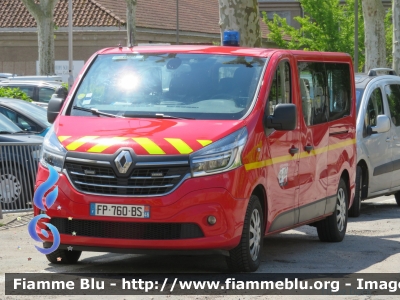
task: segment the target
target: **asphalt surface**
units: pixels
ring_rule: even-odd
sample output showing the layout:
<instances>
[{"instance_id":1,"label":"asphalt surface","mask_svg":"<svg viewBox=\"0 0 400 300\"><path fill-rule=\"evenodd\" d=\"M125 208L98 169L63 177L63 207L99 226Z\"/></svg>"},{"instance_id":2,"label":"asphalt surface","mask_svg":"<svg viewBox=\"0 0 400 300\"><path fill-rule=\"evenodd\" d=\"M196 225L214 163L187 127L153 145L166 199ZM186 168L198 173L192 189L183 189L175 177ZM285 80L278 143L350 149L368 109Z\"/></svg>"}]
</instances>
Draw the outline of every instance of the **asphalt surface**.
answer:
<instances>
[{"instance_id":1,"label":"asphalt surface","mask_svg":"<svg viewBox=\"0 0 400 300\"><path fill-rule=\"evenodd\" d=\"M360 218L350 218L345 239L340 243L323 243L319 241L315 227L305 226L269 237L264 240L263 261L257 273L398 273L400 269L400 208L396 203L392 195L369 200L362 203L361 214ZM216 255L210 256L139 255L84 252L78 264L69 266L50 264L45 257L34 248L35 242L29 237L26 224L29 219L29 215L25 214L6 214L4 220L0 220L0 239L0 299L95 299L100 297L93 296L5 296L4 283L4 273L33 272L58 273L62 272L103 273L221 273L228 273L224 258ZM149 295L144 299L264 299L264 296L156 296ZM382 299L396 298L400 296L332 296L343 299ZM143 299L143 296L107 296L108 299ZM296 299L320 299L320 296L297 296ZM269 299L294 298L286 296L268 296Z\"/></svg>"}]
</instances>

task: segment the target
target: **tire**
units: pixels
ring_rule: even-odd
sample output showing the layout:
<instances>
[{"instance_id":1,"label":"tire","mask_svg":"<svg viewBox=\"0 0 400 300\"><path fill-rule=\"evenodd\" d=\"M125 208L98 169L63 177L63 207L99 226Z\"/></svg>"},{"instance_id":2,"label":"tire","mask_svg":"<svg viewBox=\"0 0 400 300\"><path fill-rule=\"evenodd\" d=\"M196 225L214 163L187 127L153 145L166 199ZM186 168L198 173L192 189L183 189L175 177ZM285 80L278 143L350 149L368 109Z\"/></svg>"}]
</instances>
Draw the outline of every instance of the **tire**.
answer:
<instances>
[{"instance_id":1,"label":"tire","mask_svg":"<svg viewBox=\"0 0 400 300\"><path fill-rule=\"evenodd\" d=\"M396 192L394 196L395 196L395 199L398 206L400 206L400 191L398 192Z\"/></svg>"},{"instance_id":2,"label":"tire","mask_svg":"<svg viewBox=\"0 0 400 300\"><path fill-rule=\"evenodd\" d=\"M349 217L359 217L361 208L362 196L362 190L363 184L362 179L363 181L362 172L362 168L359 166L357 166L356 173L355 190L355 194L353 204L352 206L349 210Z\"/></svg>"},{"instance_id":3,"label":"tire","mask_svg":"<svg viewBox=\"0 0 400 300\"><path fill-rule=\"evenodd\" d=\"M51 253L46 255L46 257L50 263L57 264L73 264L77 263L81 255L82 251L76 251L74 250L70 251L62 249L57 249L57 250Z\"/></svg>"},{"instance_id":4,"label":"tire","mask_svg":"<svg viewBox=\"0 0 400 300\"><path fill-rule=\"evenodd\" d=\"M264 228L263 215L263 211L259 199L256 195L252 195L249 202L246 213L243 228L242 236L239 245L229 251L229 257L226 257L227 264L230 271L237 272L252 272L257 270L261 262L261 258L263 245Z\"/></svg>"},{"instance_id":5,"label":"tire","mask_svg":"<svg viewBox=\"0 0 400 300\"><path fill-rule=\"evenodd\" d=\"M348 216L348 194L346 185L342 177L340 180L336 197L336 207L334 213L330 216L325 219L318 222L317 225L317 230L319 239L323 242L339 242L343 240L345 236L347 226Z\"/></svg>"},{"instance_id":6,"label":"tire","mask_svg":"<svg viewBox=\"0 0 400 300\"><path fill-rule=\"evenodd\" d=\"M11 210L28 208L25 202L25 197L23 189L24 187L22 183L24 181L18 168L10 167L6 169L0 169L0 199L1 205L4 210Z\"/></svg>"}]
</instances>

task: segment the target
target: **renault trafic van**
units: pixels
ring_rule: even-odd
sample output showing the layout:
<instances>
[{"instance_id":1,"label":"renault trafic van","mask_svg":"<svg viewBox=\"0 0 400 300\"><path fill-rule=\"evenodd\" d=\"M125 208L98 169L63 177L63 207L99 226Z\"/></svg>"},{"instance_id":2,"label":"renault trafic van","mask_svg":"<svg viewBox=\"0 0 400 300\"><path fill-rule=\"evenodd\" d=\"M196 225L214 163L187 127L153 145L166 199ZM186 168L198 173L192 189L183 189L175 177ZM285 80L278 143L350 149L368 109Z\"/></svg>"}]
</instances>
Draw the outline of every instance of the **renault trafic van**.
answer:
<instances>
[{"instance_id":1,"label":"renault trafic van","mask_svg":"<svg viewBox=\"0 0 400 300\"><path fill-rule=\"evenodd\" d=\"M54 204L45 212L60 236L59 248L46 256L53 263L76 263L82 251L141 253L174 251L180 253L216 252L225 255L229 269L236 271L254 271L260 266L264 237L306 224L314 225L322 242L341 242L345 236L349 208L353 202L356 158L355 128L356 112L353 68L351 58L348 54L216 46L169 46L163 45L104 49L94 54L86 64L66 98L54 96L48 106L48 118L54 125L45 138L36 184L38 188L49 180L50 172L56 171L59 178L48 191L58 190ZM42 237L45 249L52 246L53 236ZM37 206L34 214L44 213ZM45 225L39 223L38 234Z\"/></svg>"}]
</instances>

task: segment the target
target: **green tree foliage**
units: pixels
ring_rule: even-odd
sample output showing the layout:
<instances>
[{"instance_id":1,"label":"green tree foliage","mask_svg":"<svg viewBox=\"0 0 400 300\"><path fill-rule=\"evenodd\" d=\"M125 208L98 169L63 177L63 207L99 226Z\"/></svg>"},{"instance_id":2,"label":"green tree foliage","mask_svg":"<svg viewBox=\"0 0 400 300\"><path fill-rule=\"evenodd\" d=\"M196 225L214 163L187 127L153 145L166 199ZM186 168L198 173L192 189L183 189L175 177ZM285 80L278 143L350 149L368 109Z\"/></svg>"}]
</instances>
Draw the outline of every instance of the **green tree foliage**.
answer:
<instances>
[{"instance_id":1,"label":"green tree foliage","mask_svg":"<svg viewBox=\"0 0 400 300\"><path fill-rule=\"evenodd\" d=\"M294 18L300 25L299 30L287 24L286 19L280 17L276 14L273 20L269 22L265 12L263 18L270 31L268 38L277 44L279 48L294 49L301 49L313 51L322 51L345 52L354 55L354 26L355 22L354 5L354 0L347 0L344 4L340 5L339 0L322 0L318 1L312 0L299 0L304 12L304 17L299 16ZM364 38L363 21L361 5L359 5L358 21L359 25L359 57L360 65L362 65L364 60Z\"/></svg>"},{"instance_id":2,"label":"green tree foliage","mask_svg":"<svg viewBox=\"0 0 400 300\"><path fill-rule=\"evenodd\" d=\"M4 87L0 87L0 97L9 98L20 99L28 102L32 102L32 101L27 95L27 94L22 91L18 88L12 88Z\"/></svg>"},{"instance_id":3,"label":"green tree foliage","mask_svg":"<svg viewBox=\"0 0 400 300\"><path fill-rule=\"evenodd\" d=\"M393 48L393 32L392 13L392 9L389 9L385 17L384 24L385 24L386 36L386 55L387 59L386 60L387 66L391 66L393 62L393 54L392 56Z\"/></svg>"}]
</instances>

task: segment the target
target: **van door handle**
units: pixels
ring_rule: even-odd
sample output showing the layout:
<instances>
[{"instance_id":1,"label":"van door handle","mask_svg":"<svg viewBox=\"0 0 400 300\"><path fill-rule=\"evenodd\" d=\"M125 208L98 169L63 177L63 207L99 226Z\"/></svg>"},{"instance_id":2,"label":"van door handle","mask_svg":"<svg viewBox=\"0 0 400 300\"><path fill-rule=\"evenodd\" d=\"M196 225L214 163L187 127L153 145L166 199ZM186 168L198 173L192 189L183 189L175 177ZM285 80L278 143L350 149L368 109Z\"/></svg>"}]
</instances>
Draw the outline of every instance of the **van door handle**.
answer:
<instances>
[{"instance_id":1,"label":"van door handle","mask_svg":"<svg viewBox=\"0 0 400 300\"><path fill-rule=\"evenodd\" d=\"M293 147L289 149L289 153L292 155L293 155L299 152L299 149L294 147Z\"/></svg>"},{"instance_id":2,"label":"van door handle","mask_svg":"<svg viewBox=\"0 0 400 300\"><path fill-rule=\"evenodd\" d=\"M306 152L310 153L314 148L312 145L306 145L304 148Z\"/></svg>"}]
</instances>

